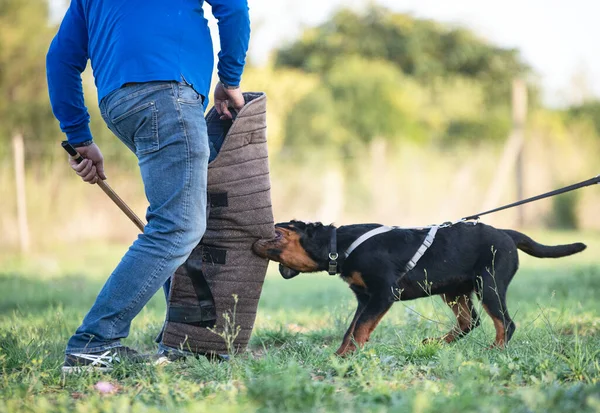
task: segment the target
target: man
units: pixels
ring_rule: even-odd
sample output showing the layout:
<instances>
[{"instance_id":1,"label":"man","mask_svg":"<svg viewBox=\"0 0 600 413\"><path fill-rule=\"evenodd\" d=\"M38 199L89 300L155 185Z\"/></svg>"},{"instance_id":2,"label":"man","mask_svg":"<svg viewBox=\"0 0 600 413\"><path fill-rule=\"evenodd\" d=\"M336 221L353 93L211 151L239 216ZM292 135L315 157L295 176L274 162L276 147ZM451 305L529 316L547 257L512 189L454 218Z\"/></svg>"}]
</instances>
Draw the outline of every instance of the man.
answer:
<instances>
[{"instance_id":1,"label":"man","mask_svg":"<svg viewBox=\"0 0 600 413\"><path fill-rule=\"evenodd\" d=\"M128 336L131 321L164 283L167 291L169 278L186 259L202 237L206 226L206 193L209 144L204 115L214 63L211 37L202 7L203 0L71 0L71 4L51 45L47 57L47 77L52 108L68 140L86 160L78 164L70 160L71 166L83 180L92 184L105 177L102 154L92 138L89 127L89 115L84 104L81 75L90 59L98 92L100 110L108 127L137 156L149 205L145 230L132 245L107 281L81 325L68 342L63 370L67 372L85 369L110 370L113 363L125 360L139 361L143 358L134 350L121 345L120 339ZM245 103L239 87L249 40L250 28L247 0L207 0L218 22L221 50L218 56L218 82L214 94L215 106L222 118L231 118L229 107L240 109Z\"/></svg>"}]
</instances>

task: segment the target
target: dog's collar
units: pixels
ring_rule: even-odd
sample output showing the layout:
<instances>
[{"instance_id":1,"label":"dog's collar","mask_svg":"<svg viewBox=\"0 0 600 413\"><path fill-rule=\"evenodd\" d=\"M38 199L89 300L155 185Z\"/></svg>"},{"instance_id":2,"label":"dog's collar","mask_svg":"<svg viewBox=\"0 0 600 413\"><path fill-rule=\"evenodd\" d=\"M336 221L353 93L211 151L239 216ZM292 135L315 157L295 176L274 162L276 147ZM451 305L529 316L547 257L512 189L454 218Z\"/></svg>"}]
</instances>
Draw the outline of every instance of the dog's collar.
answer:
<instances>
[{"instance_id":1,"label":"dog's collar","mask_svg":"<svg viewBox=\"0 0 600 413\"><path fill-rule=\"evenodd\" d=\"M328 257L329 257L328 275L336 275L338 271L338 266L337 261L338 257L337 248L337 232L336 228L332 226L330 238L329 253Z\"/></svg>"},{"instance_id":2,"label":"dog's collar","mask_svg":"<svg viewBox=\"0 0 600 413\"><path fill-rule=\"evenodd\" d=\"M332 276L338 274L338 265L337 260L339 256L337 249L337 229L333 226L332 228L330 237L329 256L328 274ZM390 231L396 227L381 226L364 234L354 241L344 253L344 257L348 257L352 251L358 247L361 244L370 238L379 234Z\"/></svg>"}]
</instances>

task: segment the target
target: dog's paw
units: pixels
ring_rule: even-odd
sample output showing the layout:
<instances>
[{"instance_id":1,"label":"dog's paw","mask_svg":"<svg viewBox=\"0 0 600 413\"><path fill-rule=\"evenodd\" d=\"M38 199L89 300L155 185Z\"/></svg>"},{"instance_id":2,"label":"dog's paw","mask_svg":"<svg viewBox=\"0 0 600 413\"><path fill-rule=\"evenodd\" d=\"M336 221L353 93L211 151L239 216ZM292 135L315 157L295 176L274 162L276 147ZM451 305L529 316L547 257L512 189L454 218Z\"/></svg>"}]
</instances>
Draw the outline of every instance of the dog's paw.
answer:
<instances>
[{"instance_id":1,"label":"dog's paw","mask_svg":"<svg viewBox=\"0 0 600 413\"><path fill-rule=\"evenodd\" d=\"M439 337L432 337L422 340L422 344L425 345L436 344L440 344L448 342L448 337L446 334L445 336Z\"/></svg>"},{"instance_id":2,"label":"dog's paw","mask_svg":"<svg viewBox=\"0 0 600 413\"><path fill-rule=\"evenodd\" d=\"M356 349L356 347L352 346L348 345L350 346L340 347L335 353L335 355L341 358L345 358L351 355Z\"/></svg>"},{"instance_id":3,"label":"dog's paw","mask_svg":"<svg viewBox=\"0 0 600 413\"><path fill-rule=\"evenodd\" d=\"M494 342L494 343L487 347L487 350L504 350L506 347L506 343L502 342Z\"/></svg>"}]
</instances>

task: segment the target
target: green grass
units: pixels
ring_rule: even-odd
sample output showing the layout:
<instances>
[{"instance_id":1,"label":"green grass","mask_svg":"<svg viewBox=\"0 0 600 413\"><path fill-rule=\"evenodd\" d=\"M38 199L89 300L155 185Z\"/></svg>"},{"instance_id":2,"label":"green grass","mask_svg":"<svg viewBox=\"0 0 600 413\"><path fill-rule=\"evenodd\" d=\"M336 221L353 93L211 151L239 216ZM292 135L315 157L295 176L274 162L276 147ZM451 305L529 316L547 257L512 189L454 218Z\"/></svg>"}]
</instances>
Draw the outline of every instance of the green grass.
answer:
<instances>
[{"instance_id":1,"label":"green grass","mask_svg":"<svg viewBox=\"0 0 600 413\"><path fill-rule=\"evenodd\" d=\"M421 345L421 339L448 331L454 317L438 297L395 304L363 350L345 360L333 356L356 306L349 288L338 279L324 274L303 275L288 281L281 279L273 265L266 281L249 353L237 355L230 363L215 363L193 359L163 367L123 366L108 374L87 374L63 377L60 370L65 342L88 310L109 271L115 266L126 247L94 245L56 248L51 254L34 254L25 259L7 255L0 258L0 412L30 411L35 412L199 412L371 411L414 412L600 412L600 267L598 234L533 233L541 242L568 242L580 238L590 246L583 254L555 261L522 257L522 266L508 292L509 309L518 328L507 350L487 350L495 334L489 317L483 315L483 325L461 341L451 345ZM153 340L163 321L164 301L159 293L133 322L131 336L123 342L144 351L155 351ZM113 394L102 394L93 387L100 381L111 382L118 390Z\"/></svg>"}]
</instances>

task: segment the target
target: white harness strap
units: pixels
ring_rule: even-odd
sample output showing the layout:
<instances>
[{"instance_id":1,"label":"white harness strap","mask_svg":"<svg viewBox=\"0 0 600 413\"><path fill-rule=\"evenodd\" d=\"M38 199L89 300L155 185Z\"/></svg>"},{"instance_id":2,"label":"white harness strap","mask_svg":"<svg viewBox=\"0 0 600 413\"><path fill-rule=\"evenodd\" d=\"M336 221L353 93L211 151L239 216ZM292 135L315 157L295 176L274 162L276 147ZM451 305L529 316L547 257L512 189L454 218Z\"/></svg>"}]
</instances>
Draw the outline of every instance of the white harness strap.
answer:
<instances>
[{"instance_id":1,"label":"white harness strap","mask_svg":"<svg viewBox=\"0 0 600 413\"><path fill-rule=\"evenodd\" d=\"M439 227L437 226L432 226L424 241L415 254L408 262L405 269L405 273L407 273L413 269L417 264L417 263L427 250L432 244L435 238L435 236Z\"/></svg>"},{"instance_id":2,"label":"white harness strap","mask_svg":"<svg viewBox=\"0 0 600 413\"><path fill-rule=\"evenodd\" d=\"M403 273L405 274L412 270L417 264L420 259L432 244L435 238L437 232L440 227L436 225L429 227L430 229L426 237L421 245L413 256L408 262ZM345 252L346 258L360 245L369 239L377 235L388 232L394 229L424 229L428 227L403 228L397 227L381 226L365 233L353 242Z\"/></svg>"},{"instance_id":3,"label":"white harness strap","mask_svg":"<svg viewBox=\"0 0 600 413\"><path fill-rule=\"evenodd\" d=\"M347 257L360 245L372 237L383 233L388 232L394 229L394 227L385 226L381 226L365 233L355 240L349 247L345 252L345 256Z\"/></svg>"}]
</instances>

